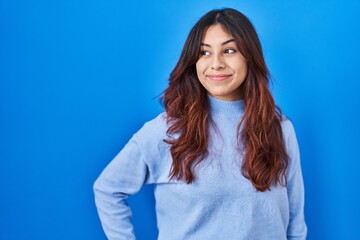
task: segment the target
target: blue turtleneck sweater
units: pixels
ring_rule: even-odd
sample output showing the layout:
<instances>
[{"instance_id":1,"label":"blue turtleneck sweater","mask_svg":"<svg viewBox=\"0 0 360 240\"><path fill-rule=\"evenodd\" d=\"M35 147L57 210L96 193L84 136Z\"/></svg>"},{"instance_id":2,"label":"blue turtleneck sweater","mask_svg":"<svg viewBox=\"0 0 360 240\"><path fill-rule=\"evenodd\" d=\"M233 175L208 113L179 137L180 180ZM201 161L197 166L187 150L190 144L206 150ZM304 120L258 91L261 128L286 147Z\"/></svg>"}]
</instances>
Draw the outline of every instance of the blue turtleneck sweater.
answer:
<instances>
[{"instance_id":1,"label":"blue turtleneck sweater","mask_svg":"<svg viewBox=\"0 0 360 240\"><path fill-rule=\"evenodd\" d=\"M242 101L224 101L209 96L211 118L214 122L209 129L208 157L196 167L196 180L190 184L176 180L169 180L168 176L172 162L170 147L162 140L168 138L166 134L168 127L165 113L146 123L131 139L115 158L107 166L96 181L94 187L96 204L103 228L109 240L122 239L135 239L131 222L131 212L126 202L127 197L139 191L143 184L155 184L156 214L159 233L158 240L200 240L219 239L232 240L236 239L247 240L260 240L305 239L307 231L304 219L304 192L298 146L293 126L290 121L286 119L282 121L282 127L284 139L290 160L286 175L287 179L287 186L272 186L270 191L262 192L257 191L248 180L241 173L242 156L238 149L236 132L238 123L244 112Z\"/></svg>"}]
</instances>

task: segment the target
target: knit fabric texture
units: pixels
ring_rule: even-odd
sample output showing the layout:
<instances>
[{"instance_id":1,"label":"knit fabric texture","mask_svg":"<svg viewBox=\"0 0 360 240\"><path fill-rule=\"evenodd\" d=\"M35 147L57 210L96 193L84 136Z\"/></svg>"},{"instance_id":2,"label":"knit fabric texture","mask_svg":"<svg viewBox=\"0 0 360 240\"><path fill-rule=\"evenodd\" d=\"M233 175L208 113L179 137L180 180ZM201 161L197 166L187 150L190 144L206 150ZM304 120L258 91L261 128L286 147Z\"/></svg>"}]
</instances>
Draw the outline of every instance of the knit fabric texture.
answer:
<instances>
[{"instance_id":1,"label":"knit fabric texture","mask_svg":"<svg viewBox=\"0 0 360 240\"><path fill-rule=\"evenodd\" d=\"M306 239L307 230L304 218L304 191L298 144L292 123L286 117L281 123L287 150L290 160L286 174L288 183L285 187L280 185L272 186L270 191L260 192L255 189L248 179L243 176L240 170L242 162L242 146L238 146L237 139L237 127L244 112L243 101L224 101L209 96L210 114L213 123L209 128L208 157L196 167L196 178L190 185L180 180L168 180L172 162L170 146L162 140L169 138L166 134L168 127L166 123L166 113L162 113L154 119L146 123L130 140L120 152L103 171L94 184L95 200L98 211L105 234L110 240L125 239L135 239L131 218L131 212L127 204L127 197L139 191L144 184L155 184L156 214L159 233L158 240L197 240L222 239L261 240Z\"/></svg>"}]
</instances>

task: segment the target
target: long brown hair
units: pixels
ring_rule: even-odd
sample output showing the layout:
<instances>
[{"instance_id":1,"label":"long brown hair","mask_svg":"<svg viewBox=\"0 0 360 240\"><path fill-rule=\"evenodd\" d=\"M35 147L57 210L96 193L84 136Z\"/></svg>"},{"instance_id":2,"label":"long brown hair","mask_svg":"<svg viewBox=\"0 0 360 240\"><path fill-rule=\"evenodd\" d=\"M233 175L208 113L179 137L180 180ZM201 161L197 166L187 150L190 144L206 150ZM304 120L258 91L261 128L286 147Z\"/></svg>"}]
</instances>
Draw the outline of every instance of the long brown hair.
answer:
<instances>
[{"instance_id":1,"label":"long brown hair","mask_svg":"<svg viewBox=\"0 0 360 240\"><path fill-rule=\"evenodd\" d=\"M286 185L286 170L288 163L288 158L281 128L282 115L280 110L275 104L269 88L269 72L265 63L259 39L253 26L246 16L236 10L227 8L218 10L213 10L204 15L194 26L188 36L178 62L170 75L169 86L163 94L162 99L167 115L167 122L169 126L167 131L168 139L163 140L171 146L171 152L173 160L169 178L182 179L190 184L195 178L195 167L207 157L208 131L211 117L209 111L209 105L206 91L199 81L196 72L196 63L200 57L201 42L208 28L213 25L220 24L224 30L232 35L240 51L247 61L247 77L241 86L243 94L244 113L237 127L238 145L243 147L244 153L241 173L250 180L254 187L260 191L270 190L270 185L279 183L284 186Z\"/></svg>"}]
</instances>

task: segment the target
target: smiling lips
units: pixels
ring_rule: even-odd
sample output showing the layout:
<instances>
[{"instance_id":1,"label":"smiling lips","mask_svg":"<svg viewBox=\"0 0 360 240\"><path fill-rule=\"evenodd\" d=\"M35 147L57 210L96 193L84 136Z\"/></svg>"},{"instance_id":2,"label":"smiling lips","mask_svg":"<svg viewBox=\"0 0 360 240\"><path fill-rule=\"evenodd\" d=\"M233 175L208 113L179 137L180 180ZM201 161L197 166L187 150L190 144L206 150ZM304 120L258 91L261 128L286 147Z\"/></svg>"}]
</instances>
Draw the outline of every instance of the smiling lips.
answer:
<instances>
[{"instance_id":1,"label":"smiling lips","mask_svg":"<svg viewBox=\"0 0 360 240\"><path fill-rule=\"evenodd\" d=\"M208 78L213 81L219 81L217 82L223 81L227 79L233 75L230 74L214 74L210 75L207 75Z\"/></svg>"}]
</instances>

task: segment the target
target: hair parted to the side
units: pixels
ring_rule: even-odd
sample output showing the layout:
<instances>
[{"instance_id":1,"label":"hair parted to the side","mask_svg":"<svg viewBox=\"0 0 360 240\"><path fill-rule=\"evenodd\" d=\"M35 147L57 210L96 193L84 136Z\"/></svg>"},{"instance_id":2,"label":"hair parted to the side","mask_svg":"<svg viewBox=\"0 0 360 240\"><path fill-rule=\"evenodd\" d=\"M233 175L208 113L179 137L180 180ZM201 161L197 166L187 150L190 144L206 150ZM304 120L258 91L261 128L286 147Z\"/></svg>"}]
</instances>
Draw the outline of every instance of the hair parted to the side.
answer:
<instances>
[{"instance_id":1,"label":"hair parted to the side","mask_svg":"<svg viewBox=\"0 0 360 240\"><path fill-rule=\"evenodd\" d=\"M186 40L178 62L170 75L169 86L163 94L162 99L167 115L167 122L169 126L167 134L170 138L163 141L171 145L170 150L173 158L172 167L169 175L170 179L182 179L190 184L195 178L195 166L205 159L208 153L207 149L208 141L208 130L211 117L209 111L209 105L206 91L199 81L196 72L196 63L200 56L201 44L207 29L213 25L220 24L226 32L232 35L241 53L247 61L248 74L242 86L243 98L245 112L239 123L237 130L238 136L238 144L243 146L244 153L241 173L250 180L254 187L260 191L270 190L271 184L279 184L286 186L286 169L289 161L282 133L281 124L282 116L281 111L275 104L269 88L269 73L265 63L260 42L253 26L246 16L234 9L227 8L218 10L213 10L204 15L193 27ZM178 137L174 138L175 133Z\"/></svg>"}]
</instances>

